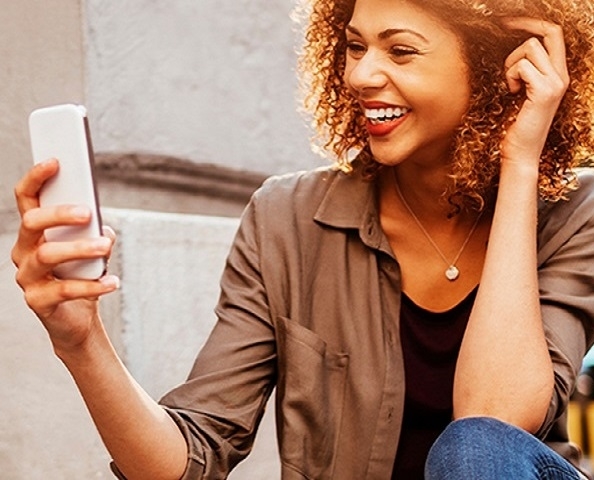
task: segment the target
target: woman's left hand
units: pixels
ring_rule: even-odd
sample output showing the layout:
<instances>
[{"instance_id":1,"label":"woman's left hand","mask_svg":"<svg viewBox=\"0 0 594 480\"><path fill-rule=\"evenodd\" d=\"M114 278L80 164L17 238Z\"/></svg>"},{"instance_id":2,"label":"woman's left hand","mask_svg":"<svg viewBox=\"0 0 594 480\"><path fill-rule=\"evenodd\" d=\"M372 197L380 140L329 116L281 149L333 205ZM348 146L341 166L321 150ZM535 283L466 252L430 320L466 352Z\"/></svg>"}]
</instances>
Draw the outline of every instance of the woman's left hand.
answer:
<instances>
[{"instance_id":1,"label":"woman's left hand","mask_svg":"<svg viewBox=\"0 0 594 480\"><path fill-rule=\"evenodd\" d=\"M556 111L569 85L569 74L567 69L565 43L562 29L559 25L539 19L523 17L514 17L503 20L510 30L522 30L535 35L523 43L508 56L505 63L507 82L512 93L517 94L524 85L526 98L514 122L509 128L502 145L502 162L520 162L538 168L540 156Z\"/></svg>"}]
</instances>

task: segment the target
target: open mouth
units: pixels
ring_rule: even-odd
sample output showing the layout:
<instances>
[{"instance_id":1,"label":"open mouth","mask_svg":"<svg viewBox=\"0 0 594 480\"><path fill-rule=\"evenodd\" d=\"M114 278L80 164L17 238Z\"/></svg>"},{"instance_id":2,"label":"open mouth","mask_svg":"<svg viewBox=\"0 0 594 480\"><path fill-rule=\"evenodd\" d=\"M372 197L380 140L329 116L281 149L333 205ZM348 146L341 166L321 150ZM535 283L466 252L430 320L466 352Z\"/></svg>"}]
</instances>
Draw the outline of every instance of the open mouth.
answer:
<instances>
[{"instance_id":1,"label":"open mouth","mask_svg":"<svg viewBox=\"0 0 594 480\"><path fill-rule=\"evenodd\" d=\"M368 121L373 125L378 125L384 123L390 122L401 118L409 112L409 109L402 107L391 107L389 108L369 109L365 109L365 115Z\"/></svg>"}]
</instances>

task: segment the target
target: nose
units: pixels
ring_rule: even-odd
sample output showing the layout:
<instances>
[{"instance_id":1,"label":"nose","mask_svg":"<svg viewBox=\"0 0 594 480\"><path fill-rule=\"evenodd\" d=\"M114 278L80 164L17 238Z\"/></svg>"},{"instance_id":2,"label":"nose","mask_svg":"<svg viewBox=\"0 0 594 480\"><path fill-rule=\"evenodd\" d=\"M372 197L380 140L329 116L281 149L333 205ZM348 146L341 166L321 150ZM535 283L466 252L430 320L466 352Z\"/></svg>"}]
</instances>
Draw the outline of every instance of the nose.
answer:
<instances>
[{"instance_id":1,"label":"nose","mask_svg":"<svg viewBox=\"0 0 594 480\"><path fill-rule=\"evenodd\" d=\"M382 60L375 52L367 51L360 59L350 59L347 61L346 78L346 82L351 89L357 92L361 92L367 89L378 89L384 87L387 81L387 77L382 67Z\"/></svg>"}]
</instances>

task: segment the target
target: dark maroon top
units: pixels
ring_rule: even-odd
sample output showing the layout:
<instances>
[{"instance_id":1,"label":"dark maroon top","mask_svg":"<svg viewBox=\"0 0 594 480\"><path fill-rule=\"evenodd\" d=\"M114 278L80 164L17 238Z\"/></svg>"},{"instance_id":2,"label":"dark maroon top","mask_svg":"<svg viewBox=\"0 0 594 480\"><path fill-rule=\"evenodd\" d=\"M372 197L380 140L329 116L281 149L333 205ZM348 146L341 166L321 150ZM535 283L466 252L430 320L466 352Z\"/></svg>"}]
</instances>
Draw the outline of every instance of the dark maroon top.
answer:
<instances>
[{"instance_id":1,"label":"dark maroon top","mask_svg":"<svg viewBox=\"0 0 594 480\"><path fill-rule=\"evenodd\" d=\"M476 288L460 303L448 311L436 313L423 309L402 293L402 299L400 321L400 331L405 369L405 400L403 424L392 479L405 480L423 480L424 463L431 445L451 420L452 414L452 399L454 372L461 343L476 294Z\"/></svg>"}]
</instances>

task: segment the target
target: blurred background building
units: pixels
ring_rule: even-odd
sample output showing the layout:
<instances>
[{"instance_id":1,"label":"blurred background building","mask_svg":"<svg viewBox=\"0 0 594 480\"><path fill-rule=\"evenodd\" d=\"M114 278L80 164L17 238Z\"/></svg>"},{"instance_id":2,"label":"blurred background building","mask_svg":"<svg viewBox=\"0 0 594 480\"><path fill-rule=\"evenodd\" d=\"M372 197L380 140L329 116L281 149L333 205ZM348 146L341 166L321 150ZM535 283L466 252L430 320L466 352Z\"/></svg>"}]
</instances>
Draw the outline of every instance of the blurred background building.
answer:
<instances>
[{"instance_id":1,"label":"blurred background building","mask_svg":"<svg viewBox=\"0 0 594 480\"><path fill-rule=\"evenodd\" d=\"M33 108L60 103L81 103L88 109L97 161L100 194L106 221L118 230L118 247L111 266L123 279L122 290L103 301L104 316L115 345L136 378L156 398L185 377L193 359L212 326L218 278L241 211L249 196L266 176L316 166L326 162L309 151L309 130L297 110L295 65L299 31L290 19L292 0L143 0L112 2L105 0L25 0L4 3L0 15L0 143L3 159L0 180L0 464L1 477L12 480L30 479L111 478L107 465L109 459L69 375L53 354L44 330L27 308L15 283L10 254L18 223L13 196L14 185L31 164L26 117ZM267 414L253 457L234 474L234 478L269 479L279 478L271 413Z\"/></svg>"}]
</instances>

